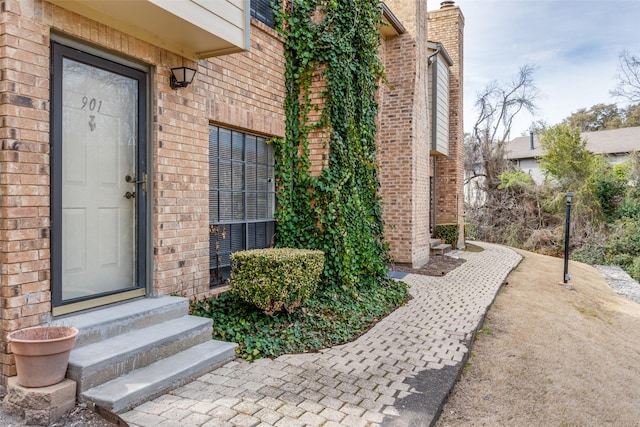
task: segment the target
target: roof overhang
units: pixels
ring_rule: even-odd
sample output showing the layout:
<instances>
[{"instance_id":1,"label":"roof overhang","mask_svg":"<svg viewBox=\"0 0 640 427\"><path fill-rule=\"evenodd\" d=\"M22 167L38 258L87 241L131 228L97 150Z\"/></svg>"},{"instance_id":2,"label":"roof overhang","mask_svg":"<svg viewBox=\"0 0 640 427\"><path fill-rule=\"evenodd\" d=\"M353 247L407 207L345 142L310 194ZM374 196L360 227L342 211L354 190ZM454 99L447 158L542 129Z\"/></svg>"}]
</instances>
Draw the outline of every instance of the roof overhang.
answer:
<instances>
[{"instance_id":1,"label":"roof overhang","mask_svg":"<svg viewBox=\"0 0 640 427\"><path fill-rule=\"evenodd\" d=\"M113 28L190 59L198 59L245 51L249 50L250 44L249 34L250 30L250 0L129 0L125 1L103 0L84 1L80 0L48 0L52 3Z\"/></svg>"},{"instance_id":2,"label":"roof overhang","mask_svg":"<svg viewBox=\"0 0 640 427\"><path fill-rule=\"evenodd\" d=\"M454 62L446 50L443 44L438 42L427 42L427 47L430 52L431 53L429 57L439 55L445 60L448 66L452 66Z\"/></svg>"},{"instance_id":3,"label":"roof overhang","mask_svg":"<svg viewBox=\"0 0 640 427\"><path fill-rule=\"evenodd\" d=\"M382 36L388 37L397 36L406 32L406 30L399 19L395 16L387 5L383 2L379 2L382 11L383 23L380 29Z\"/></svg>"}]
</instances>

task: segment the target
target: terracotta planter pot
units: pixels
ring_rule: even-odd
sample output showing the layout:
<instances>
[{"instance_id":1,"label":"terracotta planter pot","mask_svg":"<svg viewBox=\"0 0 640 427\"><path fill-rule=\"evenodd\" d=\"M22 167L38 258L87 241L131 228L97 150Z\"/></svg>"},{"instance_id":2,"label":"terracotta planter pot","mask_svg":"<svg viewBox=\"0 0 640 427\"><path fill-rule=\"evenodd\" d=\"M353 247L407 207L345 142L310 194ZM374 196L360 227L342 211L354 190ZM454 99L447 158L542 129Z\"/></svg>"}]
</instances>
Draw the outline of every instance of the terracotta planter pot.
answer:
<instances>
[{"instance_id":1,"label":"terracotta planter pot","mask_svg":"<svg viewBox=\"0 0 640 427\"><path fill-rule=\"evenodd\" d=\"M43 387L56 384L65 378L70 352L75 343L75 339L79 331L75 327L59 326L41 326L37 327L24 329L10 333L8 339L15 357L17 373L17 383L25 387Z\"/></svg>"}]
</instances>

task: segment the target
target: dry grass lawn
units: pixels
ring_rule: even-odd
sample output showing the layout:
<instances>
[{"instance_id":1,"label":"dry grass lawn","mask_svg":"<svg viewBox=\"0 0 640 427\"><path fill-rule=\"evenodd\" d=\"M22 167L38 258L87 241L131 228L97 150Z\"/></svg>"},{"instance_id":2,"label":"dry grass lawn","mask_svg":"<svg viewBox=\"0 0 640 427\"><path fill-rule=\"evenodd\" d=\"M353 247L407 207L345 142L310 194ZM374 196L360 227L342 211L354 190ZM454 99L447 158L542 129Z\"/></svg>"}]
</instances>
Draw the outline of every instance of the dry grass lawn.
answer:
<instances>
[{"instance_id":1,"label":"dry grass lawn","mask_svg":"<svg viewBox=\"0 0 640 427\"><path fill-rule=\"evenodd\" d=\"M437 426L640 426L640 305L618 296L595 269L585 264L571 262L569 268L573 290L569 290L561 285L564 260L521 251L524 260L508 278L508 285L501 290L473 347L471 357L462 377L444 408Z\"/></svg>"}]
</instances>

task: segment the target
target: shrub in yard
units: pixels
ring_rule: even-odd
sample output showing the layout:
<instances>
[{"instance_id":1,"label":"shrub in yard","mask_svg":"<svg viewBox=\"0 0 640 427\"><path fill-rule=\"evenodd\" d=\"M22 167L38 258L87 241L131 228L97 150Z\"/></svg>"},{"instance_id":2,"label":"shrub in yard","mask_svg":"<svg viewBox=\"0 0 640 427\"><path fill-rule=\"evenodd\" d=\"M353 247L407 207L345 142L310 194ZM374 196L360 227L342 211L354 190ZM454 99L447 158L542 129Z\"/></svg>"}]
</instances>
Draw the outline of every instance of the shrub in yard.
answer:
<instances>
[{"instance_id":1,"label":"shrub in yard","mask_svg":"<svg viewBox=\"0 0 640 427\"><path fill-rule=\"evenodd\" d=\"M236 349L238 356L250 361L264 357L276 357L286 354L314 351L351 341L359 336L382 318L404 303L409 297L406 283L395 280L385 279L376 287L364 287L355 294L348 292L337 292L322 286L294 313L282 312L269 316L251 304L246 302L231 292L224 293L219 296L190 300L190 314L213 319L213 339L239 343Z\"/></svg>"},{"instance_id":2,"label":"shrub in yard","mask_svg":"<svg viewBox=\"0 0 640 427\"><path fill-rule=\"evenodd\" d=\"M640 202L637 198L631 197L626 197L621 203L616 213L619 218L630 218L640 220Z\"/></svg>"},{"instance_id":3,"label":"shrub in yard","mask_svg":"<svg viewBox=\"0 0 640 427\"><path fill-rule=\"evenodd\" d=\"M313 250L282 248L269 248L235 252L231 255L232 267L230 282L232 292L244 300L255 305L267 314L271 315L284 309L291 312L314 293L319 283L324 264L324 255L323 251Z\"/></svg>"},{"instance_id":4,"label":"shrub in yard","mask_svg":"<svg viewBox=\"0 0 640 427\"><path fill-rule=\"evenodd\" d=\"M465 222L464 225L464 233L465 239L477 240L478 231L478 227L477 224L473 223Z\"/></svg>"},{"instance_id":5,"label":"shrub in yard","mask_svg":"<svg viewBox=\"0 0 640 427\"><path fill-rule=\"evenodd\" d=\"M600 265L607 264L605 257L605 249L601 246L595 246L587 244L576 249L571 253L571 258L572 260L584 263L591 265Z\"/></svg>"},{"instance_id":6,"label":"shrub in yard","mask_svg":"<svg viewBox=\"0 0 640 427\"><path fill-rule=\"evenodd\" d=\"M458 224L452 223L447 223L443 224L439 224L435 226L435 230L434 237L443 240L448 244L455 248L457 243L458 237Z\"/></svg>"},{"instance_id":7,"label":"shrub in yard","mask_svg":"<svg viewBox=\"0 0 640 427\"><path fill-rule=\"evenodd\" d=\"M614 223L613 232L610 238L606 243L605 247L607 258L612 263L620 266L632 276L636 279L640 279L640 268L639 263L636 259L640 258L640 220L636 220L631 218L624 218Z\"/></svg>"}]
</instances>

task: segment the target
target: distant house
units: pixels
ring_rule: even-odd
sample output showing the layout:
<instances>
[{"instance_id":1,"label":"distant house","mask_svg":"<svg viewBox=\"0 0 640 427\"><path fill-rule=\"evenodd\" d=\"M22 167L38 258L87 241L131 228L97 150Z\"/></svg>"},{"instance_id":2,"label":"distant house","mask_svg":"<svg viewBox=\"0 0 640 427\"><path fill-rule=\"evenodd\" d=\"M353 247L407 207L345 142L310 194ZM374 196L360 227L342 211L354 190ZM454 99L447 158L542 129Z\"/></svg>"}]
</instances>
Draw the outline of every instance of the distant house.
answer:
<instances>
[{"instance_id":1,"label":"distant house","mask_svg":"<svg viewBox=\"0 0 640 427\"><path fill-rule=\"evenodd\" d=\"M630 127L593 132L584 132L580 135L587 141L587 149L594 154L604 155L610 164L616 164L624 162L631 152L640 150L640 127ZM545 178L537 159L544 154L538 135L531 134L527 136L518 137L509 142L506 148L506 157L519 167L523 171L529 173L537 183L542 183Z\"/></svg>"}]
</instances>

